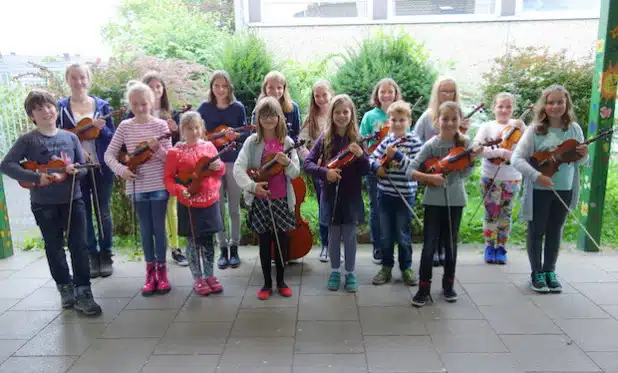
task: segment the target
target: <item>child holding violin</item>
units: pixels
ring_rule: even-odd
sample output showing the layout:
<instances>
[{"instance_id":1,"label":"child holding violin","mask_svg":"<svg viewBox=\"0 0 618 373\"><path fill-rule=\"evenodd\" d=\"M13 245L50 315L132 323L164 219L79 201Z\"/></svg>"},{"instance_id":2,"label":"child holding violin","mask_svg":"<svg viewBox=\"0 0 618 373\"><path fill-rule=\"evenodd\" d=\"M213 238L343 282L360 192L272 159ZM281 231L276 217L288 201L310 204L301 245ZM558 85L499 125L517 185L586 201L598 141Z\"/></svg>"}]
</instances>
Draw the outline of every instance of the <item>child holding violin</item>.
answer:
<instances>
[{"instance_id":1,"label":"child holding violin","mask_svg":"<svg viewBox=\"0 0 618 373\"><path fill-rule=\"evenodd\" d=\"M112 220L110 203L114 181L114 175L104 160L104 155L115 131L110 105L104 100L88 93L91 80L91 75L87 66L76 63L69 66L65 73L65 79L71 90L71 96L61 99L57 103L59 113L56 125L60 128L74 131L80 139L87 161L96 164L100 164L101 168L88 170L92 174L80 179L80 186L86 213L86 234L88 245L91 278L110 276L113 272L112 249ZM94 206L100 228L98 240L95 231L92 211ZM91 121L91 125L83 123L89 127L95 127L91 130L82 131L77 127L86 120Z\"/></svg>"},{"instance_id":2,"label":"child holding violin","mask_svg":"<svg viewBox=\"0 0 618 373\"><path fill-rule=\"evenodd\" d=\"M364 223L364 206L361 193L362 185L362 177L368 173L369 169L368 157L361 146L361 141L356 120L356 109L354 103L348 95L343 94L336 96L331 100L327 125L325 130L316 143L305 160L303 166L305 171L326 181L323 185L320 200L320 224L328 224L330 260L332 271L328 281L328 288L333 291L338 290L341 284L341 275L340 271L341 261L340 253L342 239L344 243L345 257L345 290L349 292L355 292L359 289L355 271L357 225Z\"/></svg>"},{"instance_id":3,"label":"child holding violin","mask_svg":"<svg viewBox=\"0 0 618 373\"><path fill-rule=\"evenodd\" d=\"M398 244L398 259L403 281L407 286L414 286L418 284L412 268L412 247L410 239L410 230L412 214L408 207L414 205L417 182L409 179L406 174L409 164L419 151L422 145L418 136L413 132L408 132L411 122L411 109L410 104L402 101L395 101L388 109L389 122L391 130L370 157L371 170L376 173L378 178L378 202L382 241L380 246L382 250L382 267L378 274L373 278L373 285L381 285L390 281L392 277L392 269L394 265L394 243Z\"/></svg>"},{"instance_id":4,"label":"child holding violin","mask_svg":"<svg viewBox=\"0 0 618 373\"><path fill-rule=\"evenodd\" d=\"M278 100L273 97L264 97L258 103L255 110L255 121L258 131L246 139L235 163L233 172L237 183L244 192L244 198L249 208L247 219L248 226L258 234L260 259L265 285L258 291L257 296L260 300L267 300L272 294L271 257L271 248L274 248L274 257L276 265L276 284L279 294L285 297L292 297L292 291L284 281L284 264L287 260L289 245L289 239L286 232L296 229L295 202L295 195L291 181L300 175L300 165L294 142L287 134L287 128L284 115ZM259 170L259 177L251 177L249 171ZM260 168L267 163L274 167ZM282 169L281 172L270 172L278 168Z\"/></svg>"},{"instance_id":5,"label":"child holding violin","mask_svg":"<svg viewBox=\"0 0 618 373\"><path fill-rule=\"evenodd\" d=\"M472 173L472 160L480 148L470 148L470 140L458 131L463 115L458 103L447 101L439 106L435 113L439 134L428 140L411 163L407 172L412 179L427 184L422 202L425 207L423 232L424 236L419 275L419 288L412 300L413 306L422 307L430 295L433 256L437 248L441 243L445 244L444 274L442 280L443 296L447 302L456 302L458 295L454 289L458 234L463 209L467 202L467 196L463 180ZM456 162L449 162L447 156L452 156ZM456 156L456 154L464 155L464 157Z\"/></svg>"},{"instance_id":6,"label":"child holding violin","mask_svg":"<svg viewBox=\"0 0 618 373\"><path fill-rule=\"evenodd\" d=\"M531 268L531 287L535 292L544 293L552 292L558 293L563 290L555 272L563 228L568 212L565 205L574 210L578 200L579 186L579 166L587 161L588 153L587 145L581 144L584 140L582 129L575 121L571 97L568 91L562 85L553 85L544 90L535 107L535 123L526 130L512 156L512 165L524 175L525 184L520 216L528 221L527 250ZM529 164L538 152L551 151L568 139L575 139L580 145L575 149L579 160L561 165L551 178ZM543 238L546 242L543 251Z\"/></svg>"},{"instance_id":7,"label":"child holding violin","mask_svg":"<svg viewBox=\"0 0 618 373\"><path fill-rule=\"evenodd\" d=\"M177 110L173 110L169 99L166 85L162 77L159 73L153 71L145 74L142 79L143 83L148 85L153 91L155 98L152 113L153 117L161 119L166 121L171 134L172 147L180 141L180 135L178 126L181 112ZM180 266L187 266L188 263L180 248L177 223L178 225L177 204L176 197L169 196L166 214L166 230L168 237L168 242L171 249L171 255L176 264ZM130 110L125 119L133 118L135 116Z\"/></svg>"},{"instance_id":8,"label":"child holding violin","mask_svg":"<svg viewBox=\"0 0 618 373\"><path fill-rule=\"evenodd\" d=\"M248 131L241 130L247 123L246 113L244 105L235 98L234 91L234 86L228 72L220 70L213 72L205 101L201 103L197 109L203 120L209 138L223 130L225 139L222 138L220 150L227 144L225 140L236 141L239 147L223 154L221 158L225 165L225 173L221 180L221 188L218 194L222 197L227 194L227 203L230 219L229 240L225 228L216 234L217 243L220 250L220 255L217 264L220 269L224 269L228 267L237 268L241 263L238 252L241 235L241 220L240 205L241 191L233 176L233 165L237 158L240 147L248 135ZM221 220L225 222L225 203L220 203L220 210Z\"/></svg>"},{"instance_id":9,"label":"child holding violin","mask_svg":"<svg viewBox=\"0 0 618 373\"><path fill-rule=\"evenodd\" d=\"M360 136L366 136L371 135L386 125L388 121L387 111L392 103L401 99L401 90L398 84L392 78L384 78L377 83L372 92L370 100L370 105L374 107L363 116L360 127ZM382 264L381 233L378 200L378 180L374 173L369 173L366 178L367 187L370 203L370 213L369 218L370 236L373 247L373 262L377 264ZM375 144L376 140L370 140L367 144L368 148Z\"/></svg>"},{"instance_id":10,"label":"child holding violin","mask_svg":"<svg viewBox=\"0 0 618 373\"><path fill-rule=\"evenodd\" d=\"M305 146L299 149L299 155L302 162L306 158L312 146L315 144L325 128L328 120L328 111L330 101L334 95L334 91L331 86L330 82L326 80L319 80L313 86L307 117L300 131L298 139L306 141ZM329 258L328 249L328 225L319 224L320 239L322 246L319 256L320 262L328 262ZM323 181L319 177L313 176L312 179L319 204Z\"/></svg>"},{"instance_id":11,"label":"child holding violin","mask_svg":"<svg viewBox=\"0 0 618 373\"><path fill-rule=\"evenodd\" d=\"M0 164L0 172L16 180L35 184L30 190L31 209L42 234L47 259L50 271L60 295L62 308L72 308L89 316L101 314L101 308L94 300L91 288L86 231L86 212L81 188L75 185L75 178L84 178L88 169L79 166L86 161L78 138L75 134L56 128L57 112L55 99L47 91L33 90L26 97L24 107L29 118L34 122L36 129L28 132L17 139ZM56 162L59 167L52 171L48 169L34 171L23 168L20 162L25 159L43 166ZM72 277L67 264L65 249L65 234L71 258Z\"/></svg>"},{"instance_id":12,"label":"child holding violin","mask_svg":"<svg viewBox=\"0 0 618 373\"><path fill-rule=\"evenodd\" d=\"M189 186L178 182L178 176L184 172L195 172L197 164L205 158L212 159L218 155L217 148L210 142L202 140L204 124L199 113L195 112L187 112L181 116L180 125L180 133L185 141L177 145L167 153L164 179L166 188L171 196L176 196L178 200L178 215L179 219L178 230L179 235L187 238L186 252L190 268L194 281L193 289L197 294L205 296L223 291L223 287L214 276L214 235L223 229L219 208L219 199L220 179L225 173L225 164L218 158L211 162L206 169L199 171L208 173L201 181L199 190L193 194L189 191Z\"/></svg>"},{"instance_id":13,"label":"child holding violin","mask_svg":"<svg viewBox=\"0 0 618 373\"><path fill-rule=\"evenodd\" d=\"M427 110L420 116L414 126L414 130L418 135L424 144L439 133L439 129L436 124L437 122L437 115L439 107L442 103L450 101L460 105L460 97L457 85L454 79L449 77L439 77L433 85ZM434 254L433 263L434 266L439 266L443 264L445 259L445 251L446 243L442 242L438 246ZM463 129L469 128L469 119L464 118L459 122Z\"/></svg>"},{"instance_id":14,"label":"child holding violin","mask_svg":"<svg viewBox=\"0 0 618 373\"><path fill-rule=\"evenodd\" d=\"M503 139L499 147L484 147L479 156L483 158L481 176L481 188L485 197L483 201L485 212L483 232L486 243L484 258L486 263L506 264L507 260L506 244L509 238L513 208L515 204L515 198L519 195L522 175L510 162L513 151L526 128L525 124L520 120L516 120L511 118L515 104L515 97L511 93L501 92L495 98L493 104L495 120L482 125L476 134L475 142L479 143L486 139Z\"/></svg>"},{"instance_id":15,"label":"child holding violin","mask_svg":"<svg viewBox=\"0 0 618 373\"><path fill-rule=\"evenodd\" d=\"M167 236L165 226L166 209L169 195L165 188L163 177L167 152L171 147L171 133L166 121L154 117L152 113L155 97L151 88L142 82L129 81L126 96L134 117L123 121L118 127L105 154L105 160L114 173L127 181L125 191L132 198L140 225L141 238L146 266L146 276L142 291L143 296L168 293L171 289L167 274L166 258L167 244ZM140 150L139 156L144 160L135 169L121 163L117 158L123 144L131 155Z\"/></svg>"}]
</instances>

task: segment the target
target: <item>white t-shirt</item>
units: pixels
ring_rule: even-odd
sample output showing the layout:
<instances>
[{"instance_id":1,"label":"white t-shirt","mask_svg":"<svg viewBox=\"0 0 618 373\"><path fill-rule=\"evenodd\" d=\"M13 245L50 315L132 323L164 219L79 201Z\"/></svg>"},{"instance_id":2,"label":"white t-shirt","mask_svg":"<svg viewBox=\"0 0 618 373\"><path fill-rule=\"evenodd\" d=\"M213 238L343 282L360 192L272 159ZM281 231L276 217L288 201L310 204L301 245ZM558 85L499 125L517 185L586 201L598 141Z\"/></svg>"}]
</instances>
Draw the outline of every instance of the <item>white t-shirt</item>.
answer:
<instances>
[{"instance_id":1,"label":"white t-shirt","mask_svg":"<svg viewBox=\"0 0 618 373\"><path fill-rule=\"evenodd\" d=\"M505 163L501 165L498 172L498 166L490 162L489 159L503 157L505 153L505 149L494 147L496 148L485 147L479 156L485 158L482 163L481 177L486 178L494 178L501 181L518 180L522 180L522 175L509 163ZM507 125L498 123L495 121L491 121L481 125L476 135L474 142L477 144L489 140L493 140L499 138L502 131ZM507 124L517 126L518 121L511 119ZM525 126L520 130L525 131Z\"/></svg>"}]
</instances>

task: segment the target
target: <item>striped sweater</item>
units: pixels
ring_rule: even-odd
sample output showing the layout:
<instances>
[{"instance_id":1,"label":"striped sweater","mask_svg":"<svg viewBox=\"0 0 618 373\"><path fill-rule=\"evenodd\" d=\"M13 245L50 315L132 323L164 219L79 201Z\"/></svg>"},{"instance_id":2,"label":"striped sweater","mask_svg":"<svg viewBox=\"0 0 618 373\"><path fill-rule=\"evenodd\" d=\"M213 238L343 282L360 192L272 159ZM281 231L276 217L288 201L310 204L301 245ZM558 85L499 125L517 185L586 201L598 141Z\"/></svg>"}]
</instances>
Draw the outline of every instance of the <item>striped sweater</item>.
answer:
<instances>
[{"instance_id":1,"label":"striped sweater","mask_svg":"<svg viewBox=\"0 0 618 373\"><path fill-rule=\"evenodd\" d=\"M121 164L117 159L118 154L123 144L131 154L137 147L140 143L163 135L170 132L166 121L152 117L150 123L139 123L135 122L135 118L127 119L121 122L116 131L104 156L105 162L116 175L121 176L124 171L127 167ZM126 182L125 189L126 194L149 192L162 190L166 189L163 181L165 164L167 151L172 148L171 140L168 138L159 141L159 145L151 159L137 168L137 178L135 181L135 191L132 182Z\"/></svg>"},{"instance_id":2,"label":"striped sweater","mask_svg":"<svg viewBox=\"0 0 618 373\"><path fill-rule=\"evenodd\" d=\"M406 175L406 171L410 163L421 149L422 143L418 135L413 132L407 132L402 143L396 145L397 151L388 169L386 170L393 183L404 197L409 197L415 195L417 190L417 182L412 180ZM388 146L400 139L396 137L391 133L389 133L370 157L370 162L371 168L375 173L380 166L379 162L386 152ZM386 194L398 197L399 195L390 182L388 178L378 177L378 189Z\"/></svg>"}]
</instances>

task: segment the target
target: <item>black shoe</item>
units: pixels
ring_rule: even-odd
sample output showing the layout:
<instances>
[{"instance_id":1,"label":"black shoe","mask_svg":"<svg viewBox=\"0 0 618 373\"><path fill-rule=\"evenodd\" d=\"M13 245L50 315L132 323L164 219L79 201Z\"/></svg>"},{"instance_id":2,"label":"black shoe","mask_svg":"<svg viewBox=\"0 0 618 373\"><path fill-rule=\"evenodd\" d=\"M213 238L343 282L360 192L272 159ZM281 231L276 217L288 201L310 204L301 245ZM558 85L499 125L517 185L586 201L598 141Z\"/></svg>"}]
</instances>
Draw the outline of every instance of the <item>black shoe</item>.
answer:
<instances>
[{"instance_id":1,"label":"black shoe","mask_svg":"<svg viewBox=\"0 0 618 373\"><path fill-rule=\"evenodd\" d=\"M431 298L430 292L431 282L429 281L420 281L419 286L417 293L413 297L411 302L413 306L420 307L424 306L428 300L434 301Z\"/></svg>"},{"instance_id":2,"label":"black shoe","mask_svg":"<svg viewBox=\"0 0 618 373\"><path fill-rule=\"evenodd\" d=\"M96 252L98 253L89 253L90 273L90 278L95 278L100 276L100 253Z\"/></svg>"},{"instance_id":3,"label":"black shoe","mask_svg":"<svg viewBox=\"0 0 618 373\"><path fill-rule=\"evenodd\" d=\"M57 288L61 296L61 302L62 308L72 308L75 304L74 286L71 284L57 284Z\"/></svg>"},{"instance_id":4,"label":"black shoe","mask_svg":"<svg viewBox=\"0 0 618 373\"><path fill-rule=\"evenodd\" d=\"M226 247L221 247L220 251L221 253L217 263L219 269L223 269L227 268L229 264L228 257L228 248Z\"/></svg>"},{"instance_id":5,"label":"black shoe","mask_svg":"<svg viewBox=\"0 0 618 373\"><path fill-rule=\"evenodd\" d=\"M100 254L100 273L101 277L107 277L113 274L113 268L112 266L113 262L112 257L112 253L107 251L101 251Z\"/></svg>"},{"instance_id":6,"label":"black shoe","mask_svg":"<svg viewBox=\"0 0 618 373\"><path fill-rule=\"evenodd\" d=\"M103 312L101 308L95 301L91 290L89 287L84 289L78 289L78 293L76 297L75 310L82 312L85 316L94 316L99 315Z\"/></svg>"},{"instance_id":7,"label":"black shoe","mask_svg":"<svg viewBox=\"0 0 618 373\"><path fill-rule=\"evenodd\" d=\"M181 250L179 248L175 248L171 250L171 255L173 259L176 263L177 265L185 267L188 266L188 262L184 255L183 255Z\"/></svg>"},{"instance_id":8,"label":"black shoe","mask_svg":"<svg viewBox=\"0 0 618 373\"><path fill-rule=\"evenodd\" d=\"M454 283L455 279L451 277L443 277L442 281L443 289L443 295L446 301L452 303L457 301L458 297L458 295L454 289Z\"/></svg>"},{"instance_id":9,"label":"black shoe","mask_svg":"<svg viewBox=\"0 0 618 373\"><path fill-rule=\"evenodd\" d=\"M374 247L373 250L373 263L378 264L378 265L382 264L382 258L383 260L382 251L378 248Z\"/></svg>"},{"instance_id":10,"label":"black shoe","mask_svg":"<svg viewBox=\"0 0 618 373\"><path fill-rule=\"evenodd\" d=\"M230 246L230 251L229 264L232 268L236 268L240 266L241 262L239 258L238 251L238 246L234 245Z\"/></svg>"}]
</instances>

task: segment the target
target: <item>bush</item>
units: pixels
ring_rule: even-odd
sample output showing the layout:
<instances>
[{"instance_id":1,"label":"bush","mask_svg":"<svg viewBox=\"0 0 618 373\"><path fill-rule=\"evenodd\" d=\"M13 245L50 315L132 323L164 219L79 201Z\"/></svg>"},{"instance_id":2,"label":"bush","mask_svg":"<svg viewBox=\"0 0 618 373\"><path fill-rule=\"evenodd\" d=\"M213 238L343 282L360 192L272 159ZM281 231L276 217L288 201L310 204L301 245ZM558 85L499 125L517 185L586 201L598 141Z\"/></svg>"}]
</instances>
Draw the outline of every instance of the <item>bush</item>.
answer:
<instances>
[{"instance_id":1,"label":"bush","mask_svg":"<svg viewBox=\"0 0 618 373\"><path fill-rule=\"evenodd\" d=\"M372 108L369 105L369 98L376 83L383 78L391 76L400 86L405 100L413 104L421 95L424 97L421 105L416 107L413 117L417 118L422 114L429 99L432 85L436 77L436 71L430 63L428 53L421 43L415 41L407 33L402 33L392 36L381 32L376 35L363 41L357 49L348 47L346 55L342 56L344 62L334 76L333 81L334 87L337 92L347 93L355 103L360 117Z\"/></svg>"},{"instance_id":2,"label":"bush","mask_svg":"<svg viewBox=\"0 0 618 373\"><path fill-rule=\"evenodd\" d=\"M517 48L503 56L495 59L495 65L488 73L484 74L483 94L486 101L489 105L497 93L504 91L512 93L516 96L518 102L514 117L519 116L528 106L536 103L541 94L542 90L553 84L563 84L570 93L573 100L577 122L581 125L586 134L587 129L594 65L591 60L572 60L567 58L564 51L557 53L550 53L547 48L528 47L526 48Z\"/></svg>"},{"instance_id":3,"label":"bush","mask_svg":"<svg viewBox=\"0 0 618 373\"><path fill-rule=\"evenodd\" d=\"M267 50L265 42L253 33L240 33L231 37L224 43L223 50L218 59L216 66L220 69L227 71L230 75L234 84L237 99L242 102L245 106L249 117L254 108L261 89L262 82L266 74L275 68L275 63L271 53Z\"/></svg>"}]
</instances>

